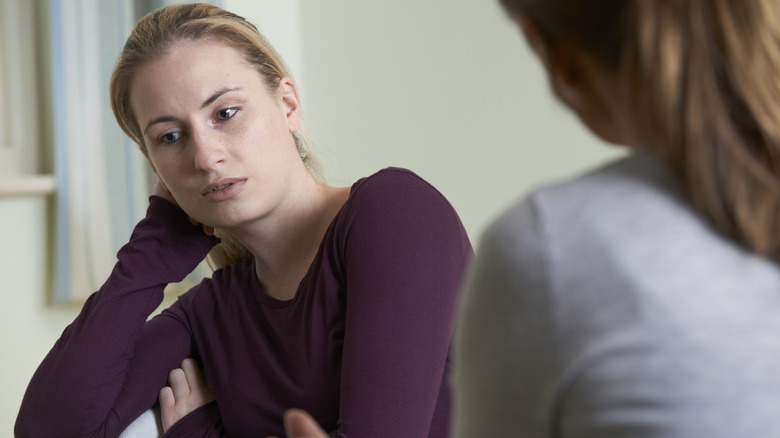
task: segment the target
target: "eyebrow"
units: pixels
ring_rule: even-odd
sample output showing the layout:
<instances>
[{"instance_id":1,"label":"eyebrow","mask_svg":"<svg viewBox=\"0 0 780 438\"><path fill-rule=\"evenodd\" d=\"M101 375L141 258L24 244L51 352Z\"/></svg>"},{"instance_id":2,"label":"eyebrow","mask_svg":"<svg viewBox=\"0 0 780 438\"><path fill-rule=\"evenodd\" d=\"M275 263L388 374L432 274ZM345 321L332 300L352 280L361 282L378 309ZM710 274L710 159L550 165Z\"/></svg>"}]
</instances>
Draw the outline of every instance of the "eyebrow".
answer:
<instances>
[{"instance_id":1,"label":"eyebrow","mask_svg":"<svg viewBox=\"0 0 780 438\"><path fill-rule=\"evenodd\" d=\"M241 89L239 86L234 88L224 88L220 89L215 92L210 96L201 104L200 109L203 109L214 102L220 97L225 94L233 91L237 91ZM162 116L153 119L149 121L144 130L142 135L146 135L146 133L150 127L156 124L165 122L176 121L176 118L171 116Z\"/></svg>"}]
</instances>

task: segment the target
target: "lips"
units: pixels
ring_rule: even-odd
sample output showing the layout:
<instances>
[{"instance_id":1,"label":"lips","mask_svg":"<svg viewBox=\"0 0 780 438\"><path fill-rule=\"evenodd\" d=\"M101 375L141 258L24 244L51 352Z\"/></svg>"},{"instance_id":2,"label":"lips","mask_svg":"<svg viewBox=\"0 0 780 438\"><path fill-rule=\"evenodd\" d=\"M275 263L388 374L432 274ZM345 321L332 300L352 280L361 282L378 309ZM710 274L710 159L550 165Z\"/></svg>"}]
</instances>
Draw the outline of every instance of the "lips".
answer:
<instances>
[{"instance_id":1,"label":"lips","mask_svg":"<svg viewBox=\"0 0 780 438\"><path fill-rule=\"evenodd\" d=\"M219 202L231 199L240 193L244 187L247 179L237 178L232 178L228 179L222 179L206 186L201 195L207 200L211 202Z\"/></svg>"},{"instance_id":2,"label":"lips","mask_svg":"<svg viewBox=\"0 0 780 438\"><path fill-rule=\"evenodd\" d=\"M209 195L219 191L224 190L235 184L239 183L244 181L244 179L236 178L232 178L228 179L223 179L209 185L205 187L202 193L203 196Z\"/></svg>"}]
</instances>

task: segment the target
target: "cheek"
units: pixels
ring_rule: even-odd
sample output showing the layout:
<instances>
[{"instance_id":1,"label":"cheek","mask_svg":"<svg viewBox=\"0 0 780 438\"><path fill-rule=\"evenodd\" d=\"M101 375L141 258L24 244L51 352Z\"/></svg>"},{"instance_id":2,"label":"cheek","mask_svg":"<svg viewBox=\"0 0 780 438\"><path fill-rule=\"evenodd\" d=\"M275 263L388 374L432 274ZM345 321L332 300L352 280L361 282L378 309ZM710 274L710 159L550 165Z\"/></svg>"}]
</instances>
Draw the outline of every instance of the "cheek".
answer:
<instances>
[{"instance_id":1,"label":"cheek","mask_svg":"<svg viewBox=\"0 0 780 438\"><path fill-rule=\"evenodd\" d=\"M157 156L151 157L147 156L150 165L157 178L165 185L167 189L173 193L176 188L171 186L176 184L177 178L174 176L177 174L176 165L176 160L167 160L158 155Z\"/></svg>"}]
</instances>

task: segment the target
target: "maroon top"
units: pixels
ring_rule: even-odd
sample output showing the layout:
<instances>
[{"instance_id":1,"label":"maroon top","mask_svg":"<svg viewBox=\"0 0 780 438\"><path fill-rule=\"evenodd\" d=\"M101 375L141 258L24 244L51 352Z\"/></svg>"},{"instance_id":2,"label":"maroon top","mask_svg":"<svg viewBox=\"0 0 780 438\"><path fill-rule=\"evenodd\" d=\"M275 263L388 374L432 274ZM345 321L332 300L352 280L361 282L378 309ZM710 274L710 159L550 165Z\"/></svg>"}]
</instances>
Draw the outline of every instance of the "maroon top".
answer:
<instances>
[{"instance_id":1,"label":"maroon top","mask_svg":"<svg viewBox=\"0 0 780 438\"><path fill-rule=\"evenodd\" d=\"M253 260L223 268L185 294L168 309L145 324L146 318L162 301L165 284L182 280L219 240L204 235L180 209L156 196L151 198L147 217L138 224L128 244L119 251L117 266L103 287L89 298L77 319L67 328L34 375L26 392L16 426L17 436L116 436L154 402L170 371L186 357L196 357L217 400L180 420L165 436L205 436L260 437L284 434L281 421L284 410L294 407L307 409L333 437L446 437L449 420L448 355L457 293L464 268L473 251L455 210L437 190L408 170L389 168L356 182L346 203L330 225L313 262L292 301L278 301L264 294L255 276Z\"/></svg>"}]
</instances>

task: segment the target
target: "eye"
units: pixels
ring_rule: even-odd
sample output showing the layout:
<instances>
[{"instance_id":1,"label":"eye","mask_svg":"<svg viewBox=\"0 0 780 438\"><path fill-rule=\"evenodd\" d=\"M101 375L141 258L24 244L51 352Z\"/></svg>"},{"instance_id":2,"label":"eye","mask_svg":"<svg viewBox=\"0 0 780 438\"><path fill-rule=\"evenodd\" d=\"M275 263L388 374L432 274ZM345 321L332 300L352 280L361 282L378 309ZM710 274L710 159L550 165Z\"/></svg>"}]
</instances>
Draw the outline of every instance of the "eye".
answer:
<instances>
[{"instance_id":1,"label":"eye","mask_svg":"<svg viewBox=\"0 0 780 438\"><path fill-rule=\"evenodd\" d=\"M233 107L231 108L226 108L221 110L217 112L217 118L222 121L227 120L231 118L238 112L238 108Z\"/></svg>"},{"instance_id":2,"label":"eye","mask_svg":"<svg viewBox=\"0 0 780 438\"><path fill-rule=\"evenodd\" d=\"M181 133L179 132L171 132L164 134L159 138L159 142L162 143L167 144L171 144L175 142L180 138L181 138Z\"/></svg>"}]
</instances>

